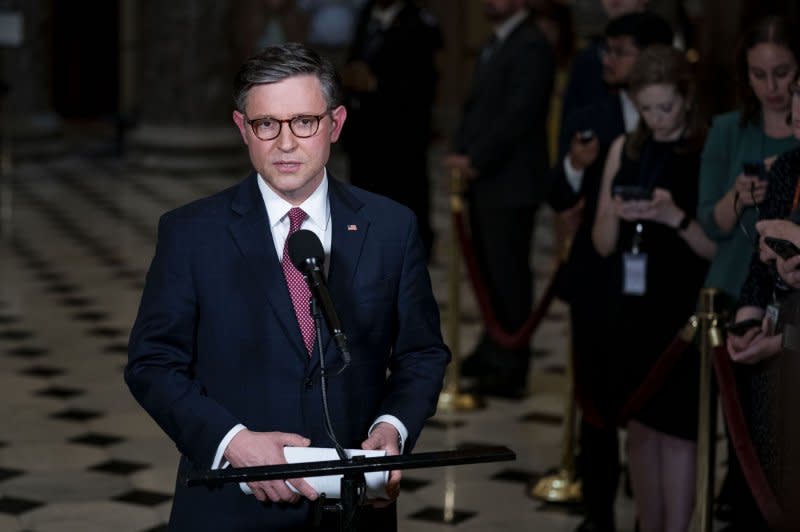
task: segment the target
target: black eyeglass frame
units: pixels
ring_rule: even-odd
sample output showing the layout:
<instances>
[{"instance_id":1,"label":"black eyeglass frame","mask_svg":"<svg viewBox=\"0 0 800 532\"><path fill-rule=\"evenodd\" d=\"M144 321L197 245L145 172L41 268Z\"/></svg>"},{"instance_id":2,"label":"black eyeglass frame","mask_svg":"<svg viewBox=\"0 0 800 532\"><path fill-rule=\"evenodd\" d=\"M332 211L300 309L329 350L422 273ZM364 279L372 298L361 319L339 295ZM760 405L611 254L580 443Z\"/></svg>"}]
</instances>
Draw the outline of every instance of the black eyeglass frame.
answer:
<instances>
[{"instance_id":1,"label":"black eyeglass frame","mask_svg":"<svg viewBox=\"0 0 800 532\"><path fill-rule=\"evenodd\" d=\"M321 120L326 116L331 114L331 110L327 110L323 113L318 115L298 115L285 119L279 119L267 116L251 119L244 115L246 124L249 124L254 135L260 140L265 141L269 141L279 137L284 123L288 124L290 130L295 137L300 138L308 138L312 137L318 133ZM256 124L266 120L272 121L278 123L277 131L274 136L264 138L257 133ZM299 119L312 119L316 120L315 126L310 134L298 134L294 129L292 123Z\"/></svg>"}]
</instances>

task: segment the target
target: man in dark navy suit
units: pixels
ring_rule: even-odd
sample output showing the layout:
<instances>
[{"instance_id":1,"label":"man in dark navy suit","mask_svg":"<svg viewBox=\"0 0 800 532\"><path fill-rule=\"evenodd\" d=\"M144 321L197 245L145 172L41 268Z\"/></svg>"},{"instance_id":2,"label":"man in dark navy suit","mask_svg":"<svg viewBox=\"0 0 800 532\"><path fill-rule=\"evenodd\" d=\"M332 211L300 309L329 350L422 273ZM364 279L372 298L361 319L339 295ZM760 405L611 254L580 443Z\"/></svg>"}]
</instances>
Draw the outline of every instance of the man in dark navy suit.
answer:
<instances>
[{"instance_id":1,"label":"man in dark navy suit","mask_svg":"<svg viewBox=\"0 0 800 532\"><path fill-rule=\"evenodd\" d=\"M130 341L126 380L134 396L176 444L181 454L179 475L196 468L239 467L284 463L284 446L332 447L334 443L324 429L320 374L320 349L328 368L342 367L342 357L326 328L317 339L311 325L307 287L286 255L286 238L300 228L314 232L323 244L329 289L350 344L351 362L341 374L329 377L327 392L333 429L343 447L385 450L389 455L410 451L436 405L450 353L441 340L439 317L414 216L408 209L392 201L336 181L325 171L331 144L338 140L346 117L332 64L301 44L273 46L246 61L236 77L233 119L247 147L255 171L239 185L163 215L159 225L158 243ZM177 487L169 524L172 530L307 530L317 494L303 479L226 485L219 489ZM396 529L394 498L399 494L400 471L389 474L388 499L363 512L365 530Z\"/></svg>"}]
</instances>

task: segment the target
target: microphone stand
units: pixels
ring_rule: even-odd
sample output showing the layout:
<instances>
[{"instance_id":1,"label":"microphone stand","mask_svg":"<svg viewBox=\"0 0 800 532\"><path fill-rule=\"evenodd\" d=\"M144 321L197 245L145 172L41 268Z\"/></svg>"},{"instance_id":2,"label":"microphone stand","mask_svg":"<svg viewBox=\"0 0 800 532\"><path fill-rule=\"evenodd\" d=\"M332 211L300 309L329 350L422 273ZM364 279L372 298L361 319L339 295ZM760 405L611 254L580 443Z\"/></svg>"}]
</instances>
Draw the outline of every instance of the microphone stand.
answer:
<instances>
[{"instance_id":1,"label":"microphone stand","mask_svg":"<svg viewBox=\"0 0 800 532\"><path fill-rule=\"evenodd\" d=\"M359 521L359 508L366 500L366 485L364 473L358 470L352 470L344 473L340 482L340 503L333 505L325 505L325 494L320 494L320 501L319 506L320 514L316 516L317 520L321 519L321 511L326 509L340 512L339 529L343 532L357 532ZM327 378L324 354L322 344L322 317L317 300L312 293L310 300L311 312L315 325L316 342L318 349L320 360L321 390L325 428L327 434L334 444L337 454L344 465L356 465L364 460L365 456L354 456L350 459L338 441L334 432L330 417L327 398Z\"/></svg>"}]
</instances>

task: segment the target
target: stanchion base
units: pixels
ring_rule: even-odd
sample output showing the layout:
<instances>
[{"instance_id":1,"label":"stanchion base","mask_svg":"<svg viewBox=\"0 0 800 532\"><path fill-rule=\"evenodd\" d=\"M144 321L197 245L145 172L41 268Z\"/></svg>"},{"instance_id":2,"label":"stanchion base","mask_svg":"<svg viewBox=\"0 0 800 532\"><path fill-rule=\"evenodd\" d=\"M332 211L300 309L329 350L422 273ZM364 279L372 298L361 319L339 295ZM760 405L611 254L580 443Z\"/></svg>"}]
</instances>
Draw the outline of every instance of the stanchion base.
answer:
<instances>
[{"instance_id":1,"label":"stanchion base","mask_svg":"<svg viewBox=\"0 0 800 532\"><path fill-rule=\"evenodd\" d=\"M562 470L555 474L543 477L529 487L528 492L529 496L536 499L554 503L577 503L582 501L581 483L578 481L571 480L571 476L566 471Z\"/></svg>"},{"instance_id":2,"label":"stanchion base","mask_svg":"<svg viewBox=\"0 0 800 532\"><path fill-rule=\"evenodd\" d=\"M440 393L437 410L448 412L457 411L472 411L481 409L485 407L485 402L483 398L474 394L461 392L454 392L444 391Z\"/></svg>"}]
</instances>

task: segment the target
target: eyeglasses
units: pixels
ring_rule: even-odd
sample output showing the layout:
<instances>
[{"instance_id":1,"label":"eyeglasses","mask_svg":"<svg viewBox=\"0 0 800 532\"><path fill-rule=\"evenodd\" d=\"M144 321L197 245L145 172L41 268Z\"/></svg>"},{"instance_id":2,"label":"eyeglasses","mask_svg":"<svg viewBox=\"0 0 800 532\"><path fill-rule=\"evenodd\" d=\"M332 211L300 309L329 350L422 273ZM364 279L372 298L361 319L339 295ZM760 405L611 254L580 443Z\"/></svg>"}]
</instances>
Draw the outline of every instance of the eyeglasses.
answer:
<instances>
[{"instance_id":1,"label":"eyeglasses","mask_svg":"<svg viewBox=\"0 0 800 532\"><path fill-rule=\"evenodd\" d=\"M250 125L255 136L262 141L267 141L275 139L280 135L283 123L287 123L292 133L299 138L308 138L314 136L318 131L321 119L330 113L327 111L319 115L299 115L283 120L271 117L265 117L245 120Z\"/></svg>"},{"instance_id":2,"label":"eyeglasses","mask_svg":"<svg viewBox=\"0 0 800 532\"><path fill-rule=\"evenodd\" d=\"M636 56L638 52L638 49L632 49L616 46L610 46L606 43L601 45L600 50L601 55L618 58L617 59Z\"/></svg>"}]
</instances>

